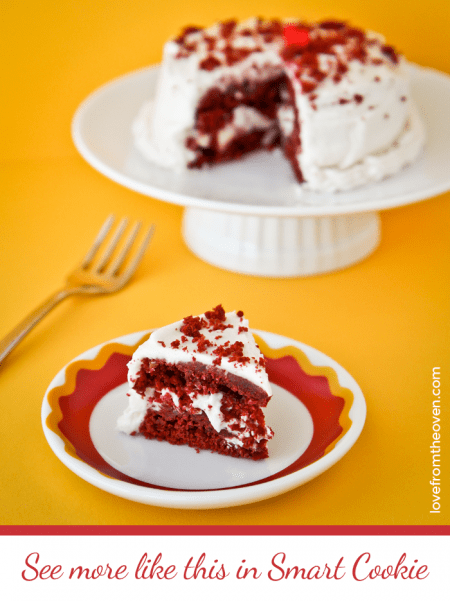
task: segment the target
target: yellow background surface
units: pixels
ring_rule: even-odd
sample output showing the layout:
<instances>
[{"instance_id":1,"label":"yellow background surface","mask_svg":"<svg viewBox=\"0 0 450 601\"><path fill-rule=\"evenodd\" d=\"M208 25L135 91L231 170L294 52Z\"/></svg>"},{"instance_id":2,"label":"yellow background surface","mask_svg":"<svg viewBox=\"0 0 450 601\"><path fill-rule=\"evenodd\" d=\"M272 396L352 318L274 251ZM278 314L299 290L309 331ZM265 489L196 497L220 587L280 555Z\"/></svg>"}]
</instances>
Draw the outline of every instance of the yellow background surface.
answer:
<instances>
[{"instance_id":1,"label":"yellow background surface","mask_svg":"<svg viewBox=\"0 0 450 601\"><path fill-rule=\"evenodd\" d=\"M202 262L187 249L181 237L182 208L131 192L94 171L77 153L70 138L70 124L75 109L89 93L112 78L159 61L163 42L186 24L209 24L219 19L254 15L314 18L338 17L380 32L412 61L450 73L450 10L448 0L375 2L343 0L316 2L236 0L197 3L172 0L160 3L145 1L77 0L58 2L2 2L1 11L2 72L0 169L1 177L0 218L0 338L41 301L60 286L66 274L81 257L108 213L156 223L157 231L151 248L131 285L114 296L66 300L14 352L0 369L0 504L1 524L449 524L449 487L442 489L442 513L431 515L432 367L442 368L442 432L448 441L450 248L449 237L450 209L448 193L418 204L382 212L382 241L375 253L361 263L329 275L281 280L231 274ZM306 343L334 358L354 376L365 394L369 414L360 439L341 461L318 478L284 495L251 505L219 510L188 511L151 507L118 498L97 489L72 473L53 455L43 435L40 420L41 400L51 379L68 361L92 346L120 335L155 327L210 309L221 302L227 310L243 309L253 328L279 333ZM449 477L448 445L443 445L442 470Z\"/></svg>"}]
</instances>

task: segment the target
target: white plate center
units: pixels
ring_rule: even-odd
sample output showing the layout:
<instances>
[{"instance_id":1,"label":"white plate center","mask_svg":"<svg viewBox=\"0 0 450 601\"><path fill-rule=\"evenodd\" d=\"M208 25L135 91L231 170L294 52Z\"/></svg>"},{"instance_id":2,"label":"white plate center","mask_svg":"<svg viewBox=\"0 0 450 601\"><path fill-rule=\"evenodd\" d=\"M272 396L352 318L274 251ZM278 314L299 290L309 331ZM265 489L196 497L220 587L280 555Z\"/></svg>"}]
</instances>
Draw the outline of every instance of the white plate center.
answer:
<instances>
[{"instance_id":1,"label":"white plate center","mask_svg":"<svg viewBox=\"0 0 450 601\"><path fill-rule=\"evenodd\" d=\"M126 394L129 385L125 383L106 394L97 404L92 414L90 422L90 435L94 445L102 457L112 466L127 476L158 486L188 490L207 490L245 485L268 477L286 468L305 452L311 441L313 434L313 421L306 407L293 395L279 386L272 384L273 397L265 410L266 422L275 432L274 438L268 444L270 458L259 461L229 457L206 451L199 451L186 446L177 446L164 442L146 439L140 436L129 436L116 430L117 419L126 407L128 400Z\"/></svg>"}]
</instances>

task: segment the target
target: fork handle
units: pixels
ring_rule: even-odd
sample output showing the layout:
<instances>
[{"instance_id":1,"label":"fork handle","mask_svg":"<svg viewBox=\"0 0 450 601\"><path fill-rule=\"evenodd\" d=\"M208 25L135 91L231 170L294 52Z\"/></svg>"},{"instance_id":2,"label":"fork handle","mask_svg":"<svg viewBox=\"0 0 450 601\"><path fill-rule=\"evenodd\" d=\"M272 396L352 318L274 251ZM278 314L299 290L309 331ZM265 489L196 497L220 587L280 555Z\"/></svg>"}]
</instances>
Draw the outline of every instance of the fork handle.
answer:
<instances>
[{"instance_id":1,"label":"fork handle","mask_svg":"<svg viewBox=\"0 0 450 601\"><path fill-rule=\"evenodd\" d=\"M57 305L63 300L69 296L80 291L75 288L67 288L59 291L54 294L38 307L23 320L4 338L0 342L0 364L5 358L40 321Z\"/></svg>"}]
</instances>

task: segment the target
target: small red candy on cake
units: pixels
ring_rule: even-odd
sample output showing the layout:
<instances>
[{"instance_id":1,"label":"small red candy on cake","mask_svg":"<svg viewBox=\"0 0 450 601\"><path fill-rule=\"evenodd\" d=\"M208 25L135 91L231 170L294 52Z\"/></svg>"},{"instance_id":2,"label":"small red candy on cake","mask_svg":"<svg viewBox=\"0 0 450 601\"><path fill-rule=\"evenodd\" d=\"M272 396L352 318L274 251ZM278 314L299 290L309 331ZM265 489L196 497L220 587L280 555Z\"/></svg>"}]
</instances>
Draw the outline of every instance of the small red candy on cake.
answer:
<instances>
[{"instance_id":1,"label":"small red candy on cake","mask_svg":"<svg viewBox=\"0 0 450 601\"><path fill-rule=\"evenodd\" d=\"M296 46L302 48L308 45L310 40L309 33L308 29L292 24L288 24L283 29L283 38L287 46Z\"/></svg>"}]
</instances>

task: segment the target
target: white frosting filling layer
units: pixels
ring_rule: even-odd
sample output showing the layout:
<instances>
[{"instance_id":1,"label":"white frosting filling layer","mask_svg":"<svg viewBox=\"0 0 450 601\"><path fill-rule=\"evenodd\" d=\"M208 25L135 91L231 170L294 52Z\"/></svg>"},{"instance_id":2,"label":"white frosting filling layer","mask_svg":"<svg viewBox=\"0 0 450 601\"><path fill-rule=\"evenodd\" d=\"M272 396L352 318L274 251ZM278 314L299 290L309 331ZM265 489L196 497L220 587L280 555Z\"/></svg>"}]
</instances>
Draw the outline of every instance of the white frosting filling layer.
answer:
<instances>
[{"instance_id":1,"label":"white frosting filling layer","mask_svg":"<svg viewBox=\"0 0 450 601\"><path fill-rule=\"evenodd\" d=\"M225 148L236 135L240 135L259 129L267 129L272 125L273 121L265 116L254 108L242 105L244 106L237 106L233 111L232 121L224 126L218 133L218 138L219 148L221 149Z\"/></svg>"},{"instance_id":2,"label":"white frosting filling layer","mask_svg":"<svg viewBox=\"0 0 450 601\"><path fill-rule=\"evenodd\" d=\"M227 439L228 444L243 446L242 438L254 436L257 443L263 438L272 437L272 431L267 427L265 436L257 436L247 425L245 415L240 422L236 420L226 421L221 410L221 403L223 394L219 393L200 395L189 394L193 409L192 413L199 413L204 412L212 427L218 432L225 430L234 436ZM156 389L148 387L143 396L132 389L128 392L129 404L125 411L119 418L117 424L117 429L129 435L138 430L148 410L158 412L164 404L152 398ZM174 392L164 387L161 391L161 398L169 393L175 406L179 408L179 398ZM232 426L237 426L242 429L239 433L239 438L235 437L236 431Z\"/></svg>"}]
</instances>

